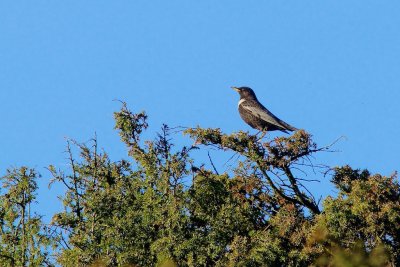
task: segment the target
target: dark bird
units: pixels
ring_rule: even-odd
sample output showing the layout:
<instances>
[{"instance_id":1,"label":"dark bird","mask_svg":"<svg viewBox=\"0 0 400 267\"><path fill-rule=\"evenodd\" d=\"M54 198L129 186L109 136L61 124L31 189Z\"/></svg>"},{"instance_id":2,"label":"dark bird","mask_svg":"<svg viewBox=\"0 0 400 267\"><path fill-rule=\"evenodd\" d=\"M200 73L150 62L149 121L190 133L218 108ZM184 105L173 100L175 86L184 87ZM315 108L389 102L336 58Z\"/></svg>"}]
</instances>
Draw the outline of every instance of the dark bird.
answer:
<instances>
[{"instance_id":1,"label":"dark bird","mask_svg":"<svg viewBox=\"0 0 400 267\"><path fill-rule=\"evenodd\" d=\"M297 130L298 129L283 121L278 118L262 105L258 100L254 92L251 88L247 87L231 87L240 94L240 99L238 103L238 108L241 118L248 124L253 128L264 132L268 131L272 131L279 130L286 133Z\"/></svg>"}]
</instances>

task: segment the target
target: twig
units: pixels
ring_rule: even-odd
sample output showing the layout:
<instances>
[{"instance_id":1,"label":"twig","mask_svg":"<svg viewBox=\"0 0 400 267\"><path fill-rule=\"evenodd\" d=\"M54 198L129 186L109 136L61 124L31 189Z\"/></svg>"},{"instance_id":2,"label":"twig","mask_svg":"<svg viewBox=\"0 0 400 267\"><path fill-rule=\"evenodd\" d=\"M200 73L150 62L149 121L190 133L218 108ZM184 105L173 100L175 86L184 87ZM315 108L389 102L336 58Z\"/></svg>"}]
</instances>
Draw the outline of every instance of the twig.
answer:
<instances>
[{"instance_id":1,"label":"twig","mask_svg":"<svg viewBox=\"0 0 400 267\"><path fill-rule=\"evenodd\" d=\"M238 154L240 153L236 152L224 163L223 167L224 166L225 166ZM241 155L237 156L240 157L240 156Z\"/></svg>"},{"instance_id":2,"label":"twig","mask_svg":"<svg viewBox=\"0 0 400 267\"><path fill-rule=\"evenodd\" d=\"M210 155L209 151L207 152L208 156L208 157L213 168L216 174L219 175L219 174L214 164Z\"/></svg>"}]
</instances>

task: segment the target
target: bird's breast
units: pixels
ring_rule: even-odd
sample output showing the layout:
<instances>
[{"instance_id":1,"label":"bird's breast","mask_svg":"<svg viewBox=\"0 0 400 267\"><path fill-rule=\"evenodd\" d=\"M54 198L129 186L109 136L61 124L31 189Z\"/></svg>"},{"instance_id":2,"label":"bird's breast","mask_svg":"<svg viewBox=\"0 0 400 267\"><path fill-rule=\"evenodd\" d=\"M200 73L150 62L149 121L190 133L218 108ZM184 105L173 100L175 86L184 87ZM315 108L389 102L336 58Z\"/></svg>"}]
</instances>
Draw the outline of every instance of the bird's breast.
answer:
<instances>
[{"instance_id":1,"label":"bird's breast","mask_svg":"<svg viewBox=\"0 0 400 267\"><path fill-rule=\"evenodd\" d=\"M238 107L239 106L244 102L247 100L244 99L240 99L238 103Z\"/></svg>"}]
</instances>

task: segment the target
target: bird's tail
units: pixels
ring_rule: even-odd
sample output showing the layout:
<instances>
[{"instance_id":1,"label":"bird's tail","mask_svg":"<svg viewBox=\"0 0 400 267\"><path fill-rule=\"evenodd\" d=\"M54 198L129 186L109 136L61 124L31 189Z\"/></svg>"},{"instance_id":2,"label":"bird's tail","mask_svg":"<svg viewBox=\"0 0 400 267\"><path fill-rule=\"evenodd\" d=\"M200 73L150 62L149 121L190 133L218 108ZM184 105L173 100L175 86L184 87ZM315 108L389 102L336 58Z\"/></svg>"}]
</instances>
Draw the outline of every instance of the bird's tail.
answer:
<instances>
[{"instance_id":1,"label":"bird's tail","mask_svg":"<svg viewBox=\"0 0 400 267\"><path fill-rule=\"evenodd\" d=\"M280 120L279 122L280 124L285 130L290 131L295 131L299 130L297 128L292 126L289 124L285 122Z\"/></svg>"}]
</instances>

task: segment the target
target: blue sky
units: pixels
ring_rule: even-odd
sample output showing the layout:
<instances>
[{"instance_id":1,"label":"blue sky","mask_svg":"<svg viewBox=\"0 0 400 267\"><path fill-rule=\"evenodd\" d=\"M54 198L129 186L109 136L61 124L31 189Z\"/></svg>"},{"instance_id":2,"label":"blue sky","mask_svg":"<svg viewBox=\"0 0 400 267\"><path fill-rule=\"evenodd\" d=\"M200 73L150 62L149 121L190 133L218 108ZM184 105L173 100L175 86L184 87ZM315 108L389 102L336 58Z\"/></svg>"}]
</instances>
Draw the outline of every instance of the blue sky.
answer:
<instances>
[{"instance_id":1,"label":"blue sky","mask_svg":"<svg viewBox=\"0 0 400 267\"><path fill-rule=\"evenodd\" d=\"M229 87L246 85L253 88L261 102L279 117L297 127L306 129L320 145L326 145L342 135L347 137L335 146L342 152L319 155L316 160L333 166L347 164L388 175L399 169L400 105L400 1L208 1L37 1L0 1L0 143L0 168L3 175L7 167L26 165L37 168L43 176L40 182L39 203L43 214L57 209L57 204L48 205L60 191L56 189L48 190L46 186L50 174L43 168L51 164L62 168L66 167L65 136L87 142L96 132L101 146L116 160L127 155L114 129L113 113L121 107L114 99L125 100L131 109L137 111L146 110L150 117L151 126L149 137L164 123L174 126L189 126L218 127L227 132L242 130L254 131L241 120L237 112L238 95ZM316 194L326 194L334 192L326 182L313 187ZM222 160L218 166L223 170Z\"/></svg>"}]
</instances>

